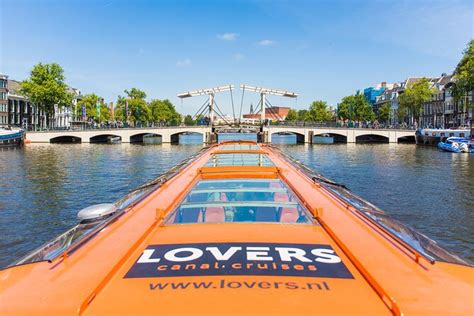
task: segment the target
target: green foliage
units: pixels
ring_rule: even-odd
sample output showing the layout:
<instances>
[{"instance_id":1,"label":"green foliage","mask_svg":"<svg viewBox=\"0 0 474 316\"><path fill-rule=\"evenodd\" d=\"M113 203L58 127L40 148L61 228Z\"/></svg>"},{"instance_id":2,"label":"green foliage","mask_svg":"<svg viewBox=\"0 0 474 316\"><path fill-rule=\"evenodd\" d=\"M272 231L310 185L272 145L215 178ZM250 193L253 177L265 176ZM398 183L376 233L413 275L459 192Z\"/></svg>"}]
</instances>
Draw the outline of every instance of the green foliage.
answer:
<instances>
[{"instance_id":1,"label":"green foliage","mask_svg":"<svg viewBox=\"0 0 474 316\"><path fill-rule=\"evenodd\" d=\"M345 120L350 118L350 113L349 104L348 102L340 102L342 103L338 104L337 113L337 117L340 119ZM344 99L342 100L344 101Z\"/></svg>"},{"instance_id":2,"label":"green foliage","mask_svg":"<svg viewBox=\"0 0 474 316\"><path fill-rule=\"evenodd\" d=\"M168 100L160 100L156 99L151 101L149 105L151 112L151 117L152 121L162 123L168 123L172 125L177 125L180 123L181 117L179 113L176 110L173 104Z\"/></svg>"},{"instance_id":3,"label":"green foliage","mask_svg":"<svg viewBox=\"0 0 474 316\"><path fill-rule=\"evenodd\" d=\"M86 120L92 118L96 121L98 121L99 116L97 112L97 104L100 104L102 108L102 98L95 94L86 94L82 99L78 101L75 111L75 116L77 117L81 117L82 119L82 106L85 106L86 114Z\"/></svg>"},{"instance_id":4,"label":"green foliage","mask_svg":"<svg viewBox=\"0 0 474 316\"><path fill-rule=\"evenodd\" d=\"M124 91L128 97L128 98L133 99L145 99L146 97L146 93L143 91L136 88L132 88L129 92L129 90L126 90Z\"/></svg>"},{"instance_id":5,"label":"green foliage","mask_svg":"<svg viewBox=\"0 0 474 316\"><path fill-rule=\"evenodd\" d=\"M145 99L146 93L136 88L132 88L132 89L124 91L127 97L119 96L117 100L117 105L115 109L115 118L124 122L129 121L133 122L135 124L139 122L144 123L149 122L152 118L152 114L150 109ZM126 112L128 103L128 118Z\"/></svg>"},{"instance_id":6,"label":"green foliage","mask_svg":"<svg viewBox=\"0 0 474 316\"><path fill-rule=\"evenodd\" d=\"M75 117L82 119L82 107L84 104L86 111L86 120L92 119L96 122L104 122L110 120L110 112L108 107L106 103L104 103L103 98L93 93L94 94L88 94L84 96L81 100L79 100L75 109Z\"/></svg>"},{"instance_id":7,"label":"green foliage","mask_svg":"<svg viewBox=\"0 0 474 316\"><path fill-rule=\"evenodd\" d=\"M128 100L129 118L129 120L135 123L140 122L142 123L150 121L151 117L152 117L150 108L148 106L147 102L143 99L135 98L133 98Z\"/></svg>"},{"instance_id":8,"label":"green foliage","mask_svg":"<svg viewBox=\"0 0 474 316\"><path fill-rule=\"evenodd\" d=\"M188 115L185 116L184 121L185 125L190 126L196 125L196 121L192 118L192 116L188 114Z\"/></svg>"},{"instance_id":9,"label":"green foliage","mask_svg":"<svg viewBox=\"0 0 474 316\"><path fill-rule=\"evenodd\" d=\"M375 119L375 115L370 104L367 100L363 94L356 93L356 95L352 95L344 97L338 107L338 117L342 119L349 119L353 121L372 121Z\"/></svg>"},{"instance_id":10,"label":"green foliage","mask_svg":"<svg viewBox=\"0 0 474 316\"><path fill-rule=\"evenodd\" d=\"M390 117L390 115L391 107L389 102L385 102L379 109L377 115L377 119L381 122L387 122Z\"/></svg>"},{"instance_id":11,"label":"green foliage","mask_svg":"<svg viewBox=\"0 0 474 316\"><path fill-rule=\"evenodd\" d=\"M288 121L297 121L298 119L298 112L296 110L292 109L290 109L287 116L285 120Z\"/></svg>"},{"instance_id":12,"label":"green foliage","mask_svg":"<svg viewBox=\"0 0 474 316\"><path fill-rule=\"evenodd\" d=\"M309 119L309 111L307 110L299 110L298 113L298 120L301 121L309 121L310 117Z\"/></svg>"},{"instance_id":13,"label":"green foliage","mask_svg":"<svg viewBox=\"0 0 474 316\"><path fill-rule=\"evenodd\" d=\"M466 96L469 92L474 90L474 39L469 42L467 47L463 53L463 57L458 64L454 72L455 84L453 91L454 96L457 101L461 99ZM473 103L471 102L470 106L472 107Z\"/></svg>"},{"instance_id":14,"label":"green foliage","mask_svg":"<svg viewBox=\"0 0 474 316\"><path fill-rule=\"evenodd\" d=\"M422 78L409 86L405 89L404 93L400 95L399 99L400 107L404 112L410 113L418 121L419 117L422 113L423 104L431 100L432 94L436 91L429 87L429 79L425 78Z\"/></svg>"},{"instance_id":15,"label":"green foliage","mask_svg":"<svg viewBox=\"0 0 474 316\"><path fill-rule=\"evenodd\" d=\"M310 105L308 113L308 117L310 121L321 122L325 122L331 120L332 116L328 109L327 103L323 101L315 101Z\"/></svg>"},{"instance_id":16,"label":"green foliage","mask_svg":"<svg viewBox=\"0 0 474 316\"><path fill-rule=\"evenodd\" d=\"M33 67L30 73L30 77L22 82L20 85L20 93L28 97L32 103L36 104L40 109L45 111L49 114L54 113L54 106L65 107L71 106L72 102L72 95L68 92L68 88L65 82L64 72L60 65L56 63L48 64L39 63Z\"/></svg>"}]
</instances>

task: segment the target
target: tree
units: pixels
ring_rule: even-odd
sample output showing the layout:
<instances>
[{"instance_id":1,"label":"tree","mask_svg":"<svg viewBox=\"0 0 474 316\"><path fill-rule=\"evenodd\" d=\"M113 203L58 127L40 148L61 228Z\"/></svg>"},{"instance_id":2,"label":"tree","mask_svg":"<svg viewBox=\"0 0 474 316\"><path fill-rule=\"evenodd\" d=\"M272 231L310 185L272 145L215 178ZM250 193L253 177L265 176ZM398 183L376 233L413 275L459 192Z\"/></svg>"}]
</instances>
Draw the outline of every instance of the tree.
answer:
<instances>
[{"instance_id":1,"label":"tree","mask_svg":"<svg viewBox=\"0 0 474 316\"><path fill-rule=\"evenodd\" d=\"M296 110L292 109L290 109L285 119L287 121L297 121L298 119L298 112Z\"/></svg>"},{"instance_id":2,"label":"tree","mask_svg":"<svg viewBox=\"0 0 474 316\"><path fill-rule=\"evenodd\" d=\"M349 119L353 121L372 121L375 119L375 115L370 104L367 100L363 94L357 93L356 94L344 97L339 105L338 110L338 117L342 119Z\"/></svg>"},{"instance_id":3,"label":"tree","mask_svg":"<svg viewBox=\"0 0 474 316\"><path fill-rule=\"evenodd\" d=\"M74 113L76 117L82 117L82 108L84 105L86 112L86 119L93 119L97 122L106 120L109 118L104 118L102 114L105 113L103 109L101 109L105 107L107 109L106 105L103 104L103 99L99 96L93 93L92 94L88 94L83 97L79 102L78 100L77 106ZM97 109L99 104L100 110L100 117ZM108 109L107 112L108 114Z\"/></svg>"},{"instance_id":4,"label":"tree","mask_svg":"<svg viewBox=\"0 0 474 316\"><path fill-rule=\"evenodd\" d=\"M341 103L338 104L337 113L337 117L340 119L345 120L350 118L350 114L349 103L347 102L343 99Z\"/></svg>"},{"instance_id":5,"label":"tree","mask_svg":"<svg viewBox=\"0 0 474 316\"><path fill-rule=\"evenodd\" d=\"M313 101L309 108L308 115L310 121L321 122L325 122L330 120L332 116L328 109L327 103L323 101Z\"/></svg>"},{"instance_id":6,"label":"tree","mask_svg":"<svg viewBox=\"0 0 474 316\"><path fill-rule=\"evenodd\" d=\"M132 88L129 92L129 90L126 90L124 91L130 99L145 99L146 97L146 93L143 91L136 88Z\"/></svg>"},{"instance_id":7,"label":"tree","mask_svg":"<svg viewBox=\"0 0 474 316\"><path fill-rule=\"evenodd\" d=\"M377 115L377 119L381 122L386 122L389 120L390 116L391 107L389 102L385 102L379 109Z\"/></svg>"},{"instance_id":8,"label":"tree","mask_svg":"<svg viewBox=\"0 0 474 316\"><path fill-rule=\"evenodd\" d=\"M474 39L469 42L467 47L463 53L463 57L458 64L454 72L454 76L455 84L453 88L453 95L456 103L460 101L458 100L463 100L464 106L463 112L467 112L467 108L472 108L474 104L472 101L468 104L468 93L474 91ZM472 117L471 119L471 129L472 127Z\"/></svg>"},{"instance_id":9,"label":"tree","mask_svg":"<svg viewBox=\"0 0 474 316\"><path fill-rule=\"evenodd\" d=\"M173 104L168 100L160 100L156 99L151 101L149 105L151 112L151 117L152 121L160 123L167 123L173 125L178 125L181 120L181 116L176 110Z\"/></svg>"},{"instance_id":10,"label":"tree","mask_svg":"<svg viewBox=\"0 0 474 316\"><path fill-rule=\"evenodd\" d=\"M309 119L309 115L308 110L299 110L298 113L298 120L301 121L308 121Z\"/></svg>"},{"instance_id":11,"label":"tree","mask_svg":"<svg viewBox=\"0 0 474 316\"><path fill-rule=\"evenodd\" d=\"M33 104L37 105L39 109L45 111L47 122L43 122L49 125L49 118L54 112L55 106L62 107L69 107L72 103L72 94L68 93L68 88L65 82L64 72L60 65L56 63L48 64L39 63L33 67L30 73L30 77L26 80L22 81L20 85L20 93L28 97Z\"/></svg>"},{"instance_id":12,"label":"tree","mask_svg":"<svg viewBox=\"0 0 474 316\"><path fill-rule=\"evenodd\" d=\"M144 123L150 121L152 116L151 115L151 111L147 103L144 99L134 98L128 100L129 117L131 121L135 123L135 126L138 122L140 123Z\"/></svg>"},{"instance_id":13,"label":"tree","mask_svg":"<svg viewBox=\"0 0 474 316\"><path fill-rule=\"evenodd\" d=\"M191 126L196 125L196 121L192 118L192 116L188 114L188 115L185 116L184 121L185 125L187 126Z\"/></svg>"},{"instance_id":14,"label":"tree","mask_svg":"<svg viewBox=\"0 0 474 316\"><path fill-rule=\"evenodd\" d=\"M137 123L144 123L149 122L152 118L152 114L150 109L145 99L146 97L146 93L136 88L133 88L129 90L125 90L126 97L118 96L117 103L115 110L115 118L124 122L129 121L133 122L136 126Z\"/></svg>"},{"instance_id":15,"label":"tree","mask_svg":"<svg viewBox=\"0 0 474 316\"><path fill-rule=\"evenodd\" d=\"M472 39L463 53L463 57L458 64L454 72L456 80L456 85L460 92L467 93L474 90L474 39Z\"/></svg>"},{"instance_id":16,"label":"tree","mask_svg":"<svg viewBox=\"0 0 474 316\"><path fill-rule=\"evenodd\" d=\"M414 120L419 121L419 117L422 113L423 104L431 100L432 95L435 91L434 89L430 88L429 79L425 78L416 81L408 86L405 90L403 94L401 94L399 98L400 108L406 112L410 113Z\"/></svg>"}]
</instances>

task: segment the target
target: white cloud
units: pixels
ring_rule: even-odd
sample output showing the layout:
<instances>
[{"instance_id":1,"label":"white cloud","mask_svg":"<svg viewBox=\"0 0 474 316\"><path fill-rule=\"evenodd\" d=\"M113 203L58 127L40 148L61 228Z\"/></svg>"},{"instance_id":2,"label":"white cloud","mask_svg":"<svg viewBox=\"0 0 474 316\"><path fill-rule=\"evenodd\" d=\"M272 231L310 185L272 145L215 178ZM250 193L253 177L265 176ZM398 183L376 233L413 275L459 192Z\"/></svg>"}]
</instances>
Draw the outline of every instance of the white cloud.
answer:
<instances>
[{"instance_id":1,"label":"white cloud","mask_svg":"<svg viewBox=\"0 0 474 316\"><path fill-rule=\"evenodd\" d=\"M274 44L275 42L271 40L267 39L265 39L260 41L259 40L258 45L263 46L269 46Z\"/></svg>"},{"instance_id":2,"label":"white cloud","mask_svg":"<svg viewBox=\"0 0 474 316\"><path fill-rule=\"evenodd\" d=\"M238 61L245 59L245 55L240 53L237 53L233 55L233 58Z\"/></svg>"},{"instance_id":3,"label":"white cloud","mask_svg":"<svg viewBox=\"0 0 474 316\"><path fill-rule=\"evenodd\" d=\"M237 33L225 33L223 34L217 34L217 38L218 38L225 41L235 41L239 36L239 34Z\"/></svg>"},{"instance_id":4,"label":"white cloud","mask_svg":"<svg viewBox=\"0 0 474 316\"><path fill-rule=\"evenodd\" d=\"M187 59L179 60L177 61L176 66L179 67L188 67L192 65L192 61L188 58L185 58Z\"/></svg>"}]
</instances>

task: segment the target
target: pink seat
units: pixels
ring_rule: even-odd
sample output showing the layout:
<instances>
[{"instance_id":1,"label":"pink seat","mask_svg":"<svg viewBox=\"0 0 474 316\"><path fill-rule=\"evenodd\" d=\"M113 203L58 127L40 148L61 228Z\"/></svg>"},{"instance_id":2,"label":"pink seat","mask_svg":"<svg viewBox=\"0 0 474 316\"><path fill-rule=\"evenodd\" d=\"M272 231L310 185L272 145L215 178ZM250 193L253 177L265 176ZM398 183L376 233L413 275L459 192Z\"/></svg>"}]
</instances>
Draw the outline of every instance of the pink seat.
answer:
<instances>
[{"instance_id":1,"label":"pink seat","mask_svg":"<svg viewBox=\"0 0 474 316\"><path fill-rule=\"evenodd\" d=\"M225 212L223 207L218 207L214 206L216 207L208 207L206 208L205 217L205 222L208 223L221 223L225 222Z\"/></svg>"},{"instance_id":2,"label":"pink seat","mask_svg":"<svg viewBox=\"0 0 474 316\"><path fill-rule=\"evenodd\" d=\"M277 202L289 202L289 198L287 193L281 192L278 192L274 193L274 201Z\"/></svg>"},{"instance_id":3,"label":"pink seat","mask_svg":"<svg viewBox=\"0 0 474 316\"><path fill-rule=\"evenodd\" d=\"M270 182L270 188L283 188L282 184L280 182L276 181L272 182Z\"/></svg>"},{"instance_id":4,"label":"pink seat","mask_svg":"<svg viewBox=\"0 0 474 316\"><path fill-rule=\"evenodd\" d=\"M280 217L280 222L285 223L296 223L299 217L298 209L290 207L287 207L282 209Z\"/></svg>"}]
</instances>

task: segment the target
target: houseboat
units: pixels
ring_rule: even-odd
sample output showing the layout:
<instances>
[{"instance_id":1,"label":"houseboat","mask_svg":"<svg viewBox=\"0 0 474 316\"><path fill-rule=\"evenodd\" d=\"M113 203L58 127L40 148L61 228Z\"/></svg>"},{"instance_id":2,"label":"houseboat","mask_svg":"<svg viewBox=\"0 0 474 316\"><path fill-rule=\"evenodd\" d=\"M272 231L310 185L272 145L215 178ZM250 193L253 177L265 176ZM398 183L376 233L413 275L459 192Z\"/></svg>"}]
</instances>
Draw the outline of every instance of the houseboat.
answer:
<instances>
[{"instance_id":1,"label":"houseboat","mask_svg":"<svg viewBox=\"0 0 474 316\"><path fill-rule=\"evenodd\" d=\"M77 225L0 272L0 312L1 316L20 315L346 315L473 315L474 271L469 262L440 247L436 242L391 218L380 209L354 194L342 184L336 183L313 171L274 147L249 141L221 143L207 147L156 179L138 188L114 203L94 205L79 211Z\"/></svg>"},{"instance_id":2,"label":"houseboat","mask_svg":"<svg viewBox=\"0 0 474 316\"><path fill-rule=\"evenodd\" d=\"M416 144L437 146L441 139L449 137L459 137L464 138L470 136L471 132L469 129L418 129L415 134Z\"/></svg>"},{"instance_id":3,"label":"houseboat","mask_svg":"<svg viewBox=\"0 0 474 316\"><path fill-rule=\"evenodd\" d=\"M23 145L24 139L24 131L21 129L5 127L0 127L0 147L4 147L19 146Z\"/></svg>"}]
</instances>

